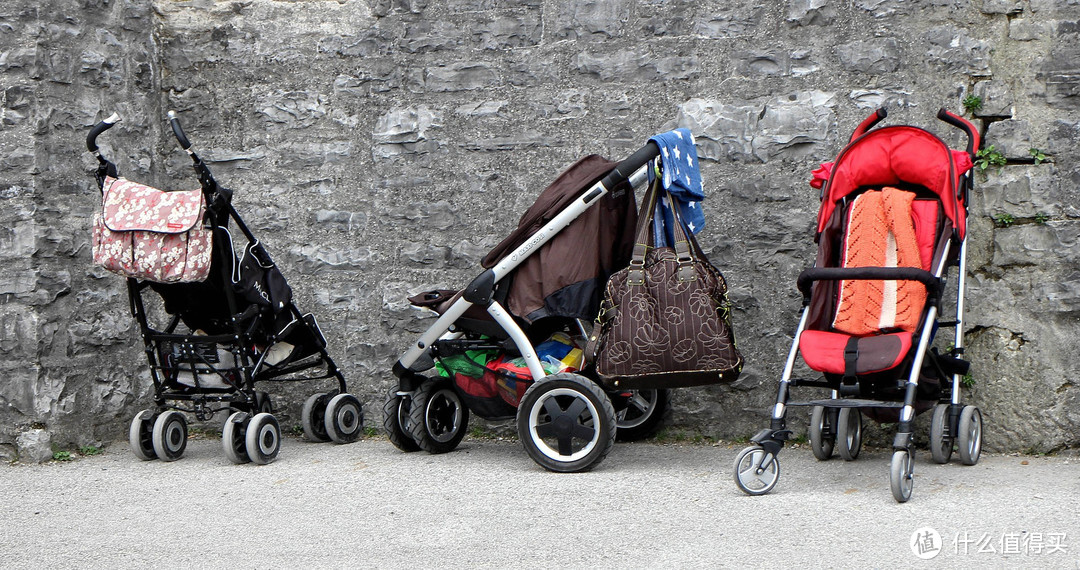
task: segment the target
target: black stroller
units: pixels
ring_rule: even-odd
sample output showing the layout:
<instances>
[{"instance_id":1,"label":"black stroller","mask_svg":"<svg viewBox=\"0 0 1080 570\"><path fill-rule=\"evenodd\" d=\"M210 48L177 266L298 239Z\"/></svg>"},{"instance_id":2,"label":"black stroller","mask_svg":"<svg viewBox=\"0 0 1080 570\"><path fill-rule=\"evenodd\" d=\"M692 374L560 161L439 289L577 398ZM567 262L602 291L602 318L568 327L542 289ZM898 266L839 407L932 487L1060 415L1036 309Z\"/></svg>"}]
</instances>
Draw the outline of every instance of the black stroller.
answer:
<instances>
[{"instance_id":1,"label":"black stroller","mask_svg":"<svg viewBox=\"0 0 1080 570\"><path fill-rule=\"evenodd\" d=\"M256 390L256 382L334 379L337 388L310 396L302 408L303 433L310 441L354 442L361 434L363 415L360 400L347 392L345 379L326 350L326 341L313 315L301 313L292 301L292 291L282 274L231 204L231 191L218 185L205 163L195 154L174 113L168 116L179 145L190 155L202 189L192 191L164 192L119 178L116 166L101 155L95 139L121 119L115 114L95 125L87 137L87 147L100 161L95 176L103 197L103 209L95 216L94 261L126 276L131 312L139 325L154 387L155 408L138 412L130 424L129 444L139 459L173 461L182 457L189 436L185 412L204 422L220 411L232 411L223 426L222 441L225 454L233 463L267 464L277 458L281 443L281 431L268 393ZM230 218L247 242L238 256L229 227ZM148 289L161 297L160 307L143 302ZM176 267L187 267L192 273L180 274ZM191 204L184 215L175 213ZM137 271L149 267L153 275Z\"/></svg>"},{"instance_id":2,"label":"black stroller","mask_svg":"<svg viewBox=\"0 0 1080 570\"><path fill-rule=\"evenodd\" d=\"M862 416L897 425L890 470L892 496L900 503L910 499L913 483L914 457L913 421L917 413L932 410L929 439L932 460L946 464L956 447L961 463L973 466L980 458L983 424L978 407L961 404L961 382L970 365L963 357L963 321L966 263L967 207L972 186L971 169L980 137L973 124L942 109L937 118L967 133L967 150L952 150L942 139L919 127L900 125L872 128L887 115L882 108L861 123L835 160L814 171L812 185L821 191L816 237L818 247L815 265L799 274L798 287L804 296L801 316L780 382L770 428L757 433L735 459L734 481L741 490L754 496L770 492L780 477L778 454L792 432L786 428L786 410L792 406L811 406L809 437L814 456L825 461L836 451L845 460L855 460L862 445ZM953 320L938 320L945 308L947 274L950 266L958 266ZM826 400L789 401L790 395L798 386L829 390ZM818 379L795 378L792 371L799 354L810 369L823 375ZM942 351L932 345L939 326L953 329L952 344Z\"/></svg>"},{"instance_id":3,"label":"black stroller","mask_svg":"<svg viewBox=\"0 0 1080 570\"><path fill-rule=\"evenodd\" d=\"M609 276L629 263L638 215L633 189L648 180L646 164L661 153L652 141L619 164L592 154L576 162L552 183L522 217L517 229L481 260L486 269L463 290L440 290L419 294L408 300L441 315L392 367L399 384L390 391L384 407L384 427L393 445L404 451L448 452L456 448L466 433L470 411L487 419L516 419L518 434L529 456L540 466L555 472L580 472L593 468L608 455L616 439L631 440L654 434L670 409L668 389L620 389L596 380L595 367L584 363L582 356Z\"/></svg>"}]
</instances>

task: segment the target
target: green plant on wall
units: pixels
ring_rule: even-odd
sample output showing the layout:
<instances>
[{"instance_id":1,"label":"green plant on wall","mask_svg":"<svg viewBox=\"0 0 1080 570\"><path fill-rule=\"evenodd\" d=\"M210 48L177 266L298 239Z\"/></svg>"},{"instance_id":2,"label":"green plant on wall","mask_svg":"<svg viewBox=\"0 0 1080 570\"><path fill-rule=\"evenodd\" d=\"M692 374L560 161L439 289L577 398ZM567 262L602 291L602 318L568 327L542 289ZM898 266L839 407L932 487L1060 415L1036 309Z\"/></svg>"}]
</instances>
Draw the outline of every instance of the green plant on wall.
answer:
<instances>
[{"instance_id":1,"label":"green plant on wall","mask_svg":"<svg viewBox=\"0 0 1080 570\"><path fill-rule=\"evenodd\" d=\"M961 101L964 108L968 113L973 114L982 108L983 102L981 97L973 95L968 95Z\"/></svg>"},{"instance_id":2,"label":"green plant on wall","mask_svg":"<svg viewBox=\"0 0 1080 570\"><path fill-rule=\"evenodd\" d=\"M1040 225L1045 225L1050 219L1050 215L1045 213L1039 213L1035 215L1035 222Z\"/></svg>"},{"instance_id":3,"label":"green plant on wall","mask_svg":"<svg viewBox=\"0 0 1080 570\"><path fill-rule=\"evenodd\" d=\"M1015 219L1012 215L1007 213L999 214L993 216L994 223L1001 227L1008 227L1015 223Z\"/></svg>"},{"instance_id":4,"label":"green plant on wall","mask_svg":"<svg viewBox=\"0 0 1080 570\"><path fill-rule=\"evenodd\" d=\"M1040 150L1036 148L1030 148L1029 153L1032 157L1036 166L1046 161L1048 157Z\"/></svg>"},{"instance_id":5,"label":"green plant on wall","mask_svg":"<svg viewBox=\"0 0 1080 570\"><path fill-rule=\"evenodd\" d=\"M976 155L975 164L980 171L984 171L991 166L1003 167L1006 163L1006 157L999 151L997 150L993 144L988 147L977 151Z\"/></svg>"}]
</instances>

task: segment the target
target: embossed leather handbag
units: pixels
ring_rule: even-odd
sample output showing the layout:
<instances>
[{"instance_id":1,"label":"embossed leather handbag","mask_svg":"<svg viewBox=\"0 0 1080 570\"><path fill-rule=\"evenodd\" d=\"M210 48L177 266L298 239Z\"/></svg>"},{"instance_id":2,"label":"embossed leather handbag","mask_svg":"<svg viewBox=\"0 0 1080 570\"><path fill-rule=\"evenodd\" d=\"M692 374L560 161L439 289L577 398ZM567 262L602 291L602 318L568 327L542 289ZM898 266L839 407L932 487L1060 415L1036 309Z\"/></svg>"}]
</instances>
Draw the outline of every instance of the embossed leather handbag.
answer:
<instances>
[{"instance_id":1,"label":"embossed leather handbag","mask_svg":"<svg viewBox=\"0 0 1080 570\"><path fill-rule=\"evenodd\" d=\"M121 178L106 177L102 189L102 209L94 215L92 239L92 253L94 262L107 270L129 277L160 283L194 282L206 280L211 264L213 231L204 225L203 221L206 211L206 204L202 189L168 192Z\"/></svg>"},{"instance_id":2,"label":"embossed leather handbag","mask_svg":"<svg viewBox=\"0 0 1080 570\"><path fill-rule=\"evenodd\" d=\"M630 389L657 389L731 382L738 378L743 362L732 331L726 281L720 272L708 262L692 234L686 231L675 207L674 247L651 247L653 222L658 196L663 192L657 179L651 184L643 202L632 259L629 266L613 274L607 283L604 301L591 337L598 379L609 388Z\"/></svg>"}]
</instances>

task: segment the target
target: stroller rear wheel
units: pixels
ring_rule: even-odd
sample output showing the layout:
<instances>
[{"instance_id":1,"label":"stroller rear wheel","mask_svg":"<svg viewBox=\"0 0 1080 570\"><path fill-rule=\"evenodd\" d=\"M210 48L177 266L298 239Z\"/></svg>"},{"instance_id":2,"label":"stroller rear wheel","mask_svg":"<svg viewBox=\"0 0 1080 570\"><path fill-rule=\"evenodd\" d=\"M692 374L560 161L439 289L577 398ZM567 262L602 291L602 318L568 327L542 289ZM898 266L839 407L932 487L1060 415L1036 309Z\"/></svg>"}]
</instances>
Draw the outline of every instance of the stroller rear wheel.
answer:
<instances>
[{"instance_id":1,"label":"stroller rear wheel","mask_svg":"<svg viewBox=\"0 0 1080 570\"><path fill-rule=\"evenodd\" d=\"M835 420L836 414L822 406L814 406L812 409L808 435L815 458L822 461L830 459L834 451L836 440Z\"/></svg>"},{"instance_id":2,"label":"stroller rear wheel","mask_svg":"<svg viewBox=\"0 0 1080 570\"><path fill-rule=\"evenodd\" d=\"M154 422L152 441L155 452L158 458L164 461L175 461L181 457L186 448L188 431L186 418L180 411L170 410L158 416Z\"/></svg>"},{"instance_id":3,"label":"stroller rear wheel","mask_svg":"<svg viewBox=\"0 0 1080 570\"><path fill-rule=\"evenodd\" d=\"M273 415L268 413L260 413L253 416L247 426L245 437L245 447L249 458L256 464L265 465L275 460L280 450L281 438L279 423Z\"/></svg>"},{"instance_id":4,"label":"stroller rear wheel","mask_svg":"<svg viewBox=\"0 0 1080 570\"><path fill-rule=\"evenodd\" d=\"M330 441L330 437L326 430L325 423L325 413L327 408L327 404L331 397L330 394L325 394L319 393L311 396L305 401L301 413L301 421L304 437L310 441L315 442L323 442Z\"/></svg>"},{"instance_id":5,"label":"stroller rear wheel","mask_svg":"<svg viewBox=\"0 0 1080 570\"><path fill-rule=\"evenodd\" d=\"M637 441L653 435L666 420L671 411L670 398L670 389L649 389L647 390L633 390L625 408L616 414L617 424L616 437L618 441Z\"/></svg>"},{"instance_id":6,"label":"stroller rear wheel","mask_svg":"<svg viewBox=\"0 0 1080 570\"><path fill-rule=\"evenodd\" d=\"M224 453L229 460L236 464L248 463L252 460L248 455L246 445L246 432L252 415L246 412L233 412L226 421L222 430L222 442Z\"/></svg>"},{"instance_id":7,"label":"stroller rear wheel","mask_svg":"<svg viewBox=\"0 0 1080 570\"><path fill-rule=\"evenodd\" d=\"M845 461L852 461L856 459L861 451L862 439L862 416L858 408L841 408L837 418L837 434L838 452Z\"/></svg>"},{"instance_id":8,"label":"stroller rear wheel","mask_svg":"<svg viewBox=\"0 0 1080 570\"><path fill-rule=\"evenodd\" d=\"M147 409L139 412L133 419L130 425L129 432L129 444L134 454L140 459L144 461L152 460L158 458L153 443L153 430L155 423L156 415L154 410Z\"/></svg>"},{"instance_id":9,"label":"stroller rear wheel","mask_svg":"<svg viewBox=\"0 0 1080 570\"><path fill-rule=\"evenodd\" d=\"M762 495L771 491L777 483L780 475L780 468L778 458L774 455L768 454L760 445L753 445L742 449L735 459L733 475L735 483L740 490L749 495Z\"/></svg>"},{"instance_id":10,"label":"stroller rear wheel","mask_svg":"<svg viewBox=\"0 0 1080 570\"><path fill-rule=\"evenodd\" d=\"M546 469L558 472L581 472L591 469L600 463L613 448L617 421L612 403L600 387L590 379L571 373L559 373L544 378L530 386L522 398L517 413L518 432L528 454L537 463Z\"/></svg>"},{"instance_id":11,"label":"stroller rear wheel","mask_svg":"<svg viewBox=\"0 0 1080 570\"><path fill-rule=\"evenodd\" d=\"M914 458L909 450L895 450L892 456L890 468L890 487L895 500L901 503L908 501L911 496L913 485L913 478Z\"/></svg>"},{"instance_id":12,"label":"stroller rear wheel","mask_svg":"<svg viewBox=\"0 0 1080 570\"><path fill-rule=\"evenodd\" d=\"M979 460L981 453L981 428L982 424L981 413L977 407L969 405L963 408L960 415L957 435L958 451L963 465L975 465Z\"/></svg>"},{"instance_id":13,"label":"stroller rear wheel","mask_svg":"<svg viewBox=\"0 0 1080 570\"><path fill-rule=\"evenodd\" d=\"M331 440L340 444L353 442L358 439L362 429L364 417L360 401L354 396L350 394L337 394L327 403L324 415L324 424L325 430Z\"/></svg>"},{"instance_id":14,"label":"stroller rear wheel","mask_svg":"<svg viewBox=\"0 0 1080 570\"><path fill-rule=\"evenodd\" d=\"M947 433L947 426L949 419L950 404L936 404L932 412L929 442L932 458L936 464L944 464L948 462L953 452L953 437L951 433Z\"/></svg>"},{"instance_id":15,"label":"stroller rear wheel","mask_svg":"<svg viewBox=\"0 0 1080 570\"><path fill-rule=\"evenodd\" d=\"M392 389L389 393L383 407L384 416L383 421L384 430L392 444L400 450L406 452L414 452L420 450L419 446L410 433L410 413L412 401L409 396L400 395L396 389Z\"/></svg>"},{"instance_id":16,"label":"stroller rear wheel","mask_svg":"<svg viewBox=\"0 0 1080 570\"><path fill-rule=\"evenodd\" d=\"M465 435L469 417L469 411L448 380L442 379L425 380L412 397L410 413L410 434L419 447L430 453L446 453L456 448Z\"/></svg>"}]
</instances>

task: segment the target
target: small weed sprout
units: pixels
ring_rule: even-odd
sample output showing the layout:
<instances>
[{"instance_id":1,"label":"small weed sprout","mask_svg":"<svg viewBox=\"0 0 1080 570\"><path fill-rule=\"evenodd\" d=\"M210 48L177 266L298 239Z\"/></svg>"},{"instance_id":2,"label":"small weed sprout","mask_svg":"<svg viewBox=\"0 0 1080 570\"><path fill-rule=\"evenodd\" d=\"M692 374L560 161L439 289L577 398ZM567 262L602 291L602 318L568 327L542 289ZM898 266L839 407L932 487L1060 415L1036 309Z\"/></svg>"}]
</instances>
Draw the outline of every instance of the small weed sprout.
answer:
<instances>
[{"instance_id":1,"label":"small weed sprout","mask_svg":"<svg viewBox=\"0 0 1080 570\"><path fill-rule=\"evenodd\" d=\"M996 224L1001 227L1008 227L1015 223L1015 219L1012 215L1007 213L1004 213L993 216L993 219Z\"/></svg>"},{"instance_id":2,"label":"small weed sprout","mask_svg":"<svg viewBox=\"0 0 1080 570\"><path fill-rule=\"evenodd\" d=\"M70 461L74 459L71 452L64 450L53 452L53 460L58 461Z\"/></svg>"},{"instance_id":3,"label":"small weed sprout","mask_svg":"<svg viewBox=\"0 0 1080 570\"><path fill-rule=\"evenodd\" d=\"M79 448L79 454L86 456L90 456L97 455L102 453L101 449L95 446L91 445L84 445Z\"/></svg>"},{"instance_id":4,"label":"small weed sprout","mask_svg":"<svg viewBox=\"0 0 1080 570\"><path fill-rule=\"evenodd\" d=\"M1050 219L1050 215L1045 213L1037 213L1034 219L1037 224L1041 225L1045 225Z\"/></svg>"},{"instance_id":5,"label":"small weed sprout","mask_svg":"<svg viewBox=\"0 0 1080 570\"><path fill-rule=\"evenodd\" d=\"M983 102L981 97L973 95L968 95L961 101L964 108L968 113L973 114L982 108Z\"/></svg>"},{"instance_id":6,"label":"small weed sprout","mask_svg":"<svg viewBox=\"0 0 1080 570\"><path fill-rule=\"evenodd\" d=\"M961 379L961 384L966 387L970 388L975 385L975 381L971 373L966 373Z\"/></svg>"},{"instance_id":7,"label":"small weed sprout","mask_svg":"<svg viewBox=\"0 0 1080 570\"><path fill-rule=\"evenodd\" d=\"M1006 158L1000 151L996 150L994 145L990 145L988 148L980 149L976 154L975 164L981 171L985 171L988 167L993 166L1002 167L1006 165Z\"/></svg>"},{"instance_id":8,"label":"small weed sprout","mask_svg":"<svg viewBox=\"0 0 1080 570\"><path fill-rule=\"evenodd\" d=\"M1047 155L1037 148L1030 148L1029 153L1032 157L1036 166L1042 163L1047 161Z\"/></svg>"}]
</instances>

